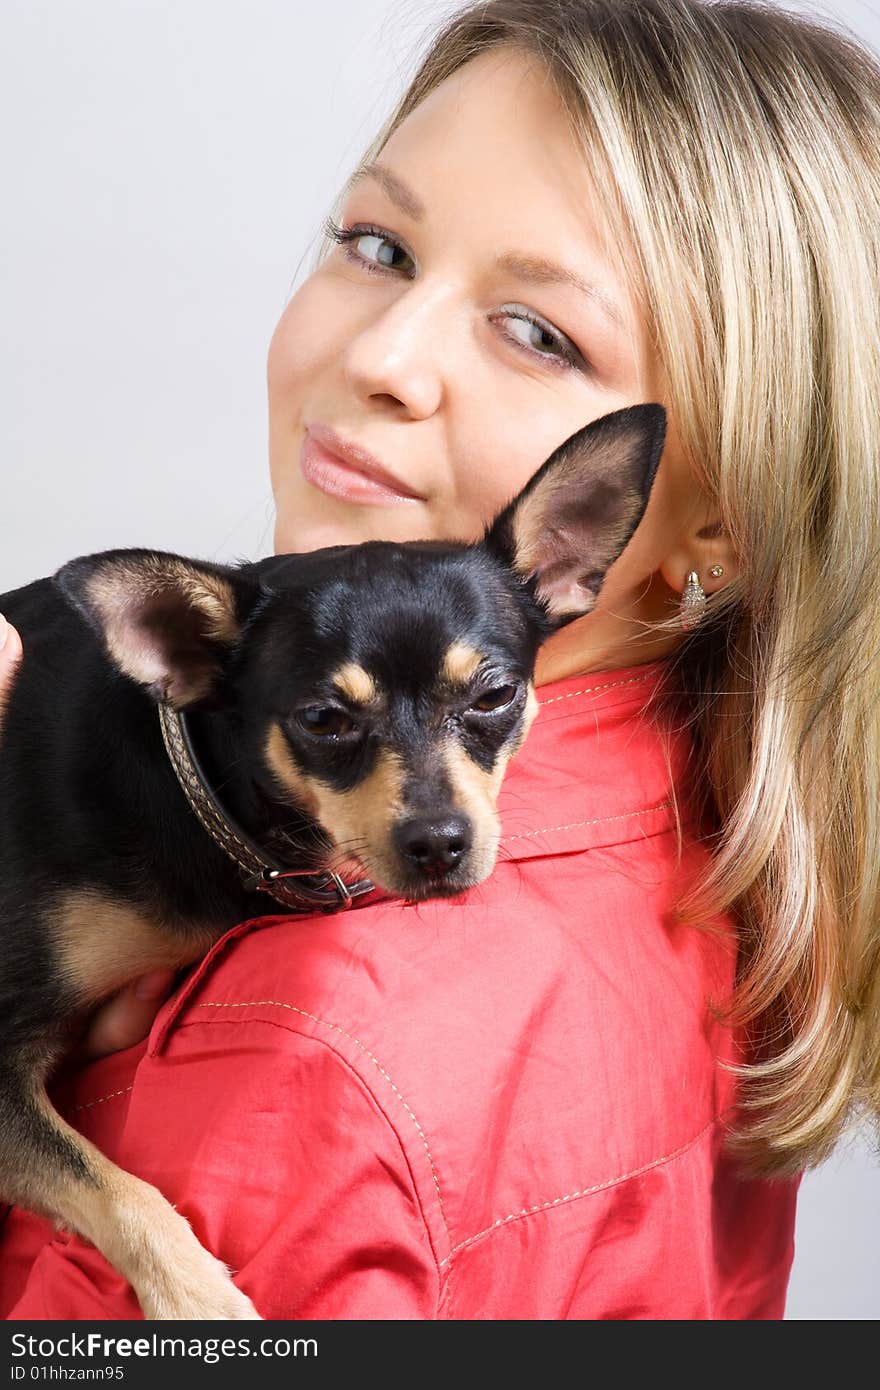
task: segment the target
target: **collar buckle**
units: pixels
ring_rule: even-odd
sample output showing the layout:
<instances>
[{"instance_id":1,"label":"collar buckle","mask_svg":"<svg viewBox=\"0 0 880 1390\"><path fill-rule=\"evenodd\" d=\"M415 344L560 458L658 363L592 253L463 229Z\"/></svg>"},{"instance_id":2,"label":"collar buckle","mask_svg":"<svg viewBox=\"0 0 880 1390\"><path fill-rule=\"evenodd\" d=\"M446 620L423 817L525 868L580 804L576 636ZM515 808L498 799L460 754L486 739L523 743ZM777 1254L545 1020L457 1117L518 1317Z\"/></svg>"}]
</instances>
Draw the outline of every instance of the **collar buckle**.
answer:
<instances>
[{"instance_id":1,"label":"collar buckle","mask_svg":"<svg viewBox=\"0 0 880 1390\"><path fill-rule=\"evenodd\" d=\"M373 891L374 886L371 880L364 878L348 885L336 871L291 870L263 868L243 881L244 889L269 893L288 905L304 912L315 906L326 912L350 908L354 899ZM300 879L300 883L287 887L285 880ZM312 880L307 884L304 879Z\"/></svg>"}]
</instances>

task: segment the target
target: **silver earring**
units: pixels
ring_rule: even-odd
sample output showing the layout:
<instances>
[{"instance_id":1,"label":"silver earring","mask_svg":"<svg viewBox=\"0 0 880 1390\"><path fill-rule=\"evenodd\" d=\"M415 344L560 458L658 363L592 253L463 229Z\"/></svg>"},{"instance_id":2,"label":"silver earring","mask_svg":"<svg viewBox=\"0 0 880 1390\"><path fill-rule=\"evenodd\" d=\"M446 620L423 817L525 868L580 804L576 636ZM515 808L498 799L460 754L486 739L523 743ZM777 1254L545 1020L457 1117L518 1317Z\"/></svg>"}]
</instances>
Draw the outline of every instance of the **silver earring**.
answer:
<instances>
[{"instance_id":1,"label":"silver earring","mask_svg":"<svg viewBox=\"0 0 880 1390\"><path fill-rule=\"evenodd\" d=\"M683 630L690 631L698 625L703 615L706 605L706 594L699 581L699 577L697 571L691 571L687 576L686 582L682 595L679 612L680 625Z\"/></svg>"}]
</instances>

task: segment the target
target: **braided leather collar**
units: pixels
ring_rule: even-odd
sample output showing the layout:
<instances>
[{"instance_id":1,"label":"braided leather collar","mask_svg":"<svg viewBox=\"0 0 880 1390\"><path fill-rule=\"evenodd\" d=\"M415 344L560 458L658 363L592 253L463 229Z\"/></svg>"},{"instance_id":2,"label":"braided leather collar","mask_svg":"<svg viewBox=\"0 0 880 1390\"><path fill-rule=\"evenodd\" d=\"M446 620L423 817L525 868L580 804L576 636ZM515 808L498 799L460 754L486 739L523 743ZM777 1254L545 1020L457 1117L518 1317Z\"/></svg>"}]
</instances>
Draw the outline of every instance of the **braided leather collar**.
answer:
<instances>
[{"instance_id":1,"label":"braided leather collar","mask_svg":"<svg viewBox=\"0 0 880 1390\"><path fill-rule=\"evenodd\" d=\"M353 899L373 891L374 883L365 878L348 885L336 872L287 869L253 842L222 806L208 783L195 751L184 713L161 701L158 706L161 730L170 761L191 809L218 846L242 869L244 889L265 892L293 911L313 912L317 908L327 911L350 907Z\"/></svg>"}]
</instances>

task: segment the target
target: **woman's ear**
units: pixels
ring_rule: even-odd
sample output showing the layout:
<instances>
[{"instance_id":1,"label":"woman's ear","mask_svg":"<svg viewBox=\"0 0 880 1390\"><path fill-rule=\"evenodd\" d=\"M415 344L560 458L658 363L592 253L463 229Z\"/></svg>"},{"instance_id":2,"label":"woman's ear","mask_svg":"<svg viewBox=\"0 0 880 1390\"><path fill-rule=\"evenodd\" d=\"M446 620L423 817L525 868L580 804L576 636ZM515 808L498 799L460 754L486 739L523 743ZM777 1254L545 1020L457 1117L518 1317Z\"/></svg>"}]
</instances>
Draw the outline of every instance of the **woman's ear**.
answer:
<instances>
[{"instance_id":1,"label":"woman's ear","mask_svg":"<svg viewBox=\"0 0 880 1390\"><path fill-rule=\"evenodd\" d=\"M731 539L718 513L717 507L701 493L686 525L682 530L676 543L659 566L660 575L676 594L682 594L689 573L696 572L701 586L707 595L717 592L739 576L740 569ZM722 573L713 575L710 571L720 569Z\"/></svg>"}]
</instances>

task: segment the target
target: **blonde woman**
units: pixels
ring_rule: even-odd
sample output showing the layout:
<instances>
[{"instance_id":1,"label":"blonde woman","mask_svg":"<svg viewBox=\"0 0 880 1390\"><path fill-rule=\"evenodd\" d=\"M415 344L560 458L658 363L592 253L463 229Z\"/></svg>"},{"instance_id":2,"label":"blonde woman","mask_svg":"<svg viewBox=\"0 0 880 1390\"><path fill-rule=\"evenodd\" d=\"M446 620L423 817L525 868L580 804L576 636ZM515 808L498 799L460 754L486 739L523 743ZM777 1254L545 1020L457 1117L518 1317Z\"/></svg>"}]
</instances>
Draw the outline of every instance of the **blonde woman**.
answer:
<instances>
[{"instance_id":1,"label":"blonde woman","mask_svg":"<svg viewBox=\"0 0 880 1390\"><path fill-rule=\"evenodd\" d=\"M108 1005L90 1034L97 1060L67 1078L60 1097L68 1117L118 1161L162 1187L267 1318L780 1318L791 1259L797 1174L828 1156L850 1121L880 1105L880 996L878 992L880 483L880 66L870 54L817 21L764 4L663 0L488 0L450 18L335 209L320 262L289 303L271 341L267 371L277 551L382 538L473 537L563 439L590 421L642 400L663 402L669 415L665 449L645 518L604 581L595 609L546 643L538 672L540 713L505 785L502 854L492 879L463 899L418 907L387 901L318 919L273 917L238 927L162 1006L140 1046L168 980L151 976ZM0 1294L5 1317L136 1317L131 1291L84 1241L13 1210L0 1242ZM24 651L8 629L1 659L7 683Z\"/></svg>"}]
</instances>

